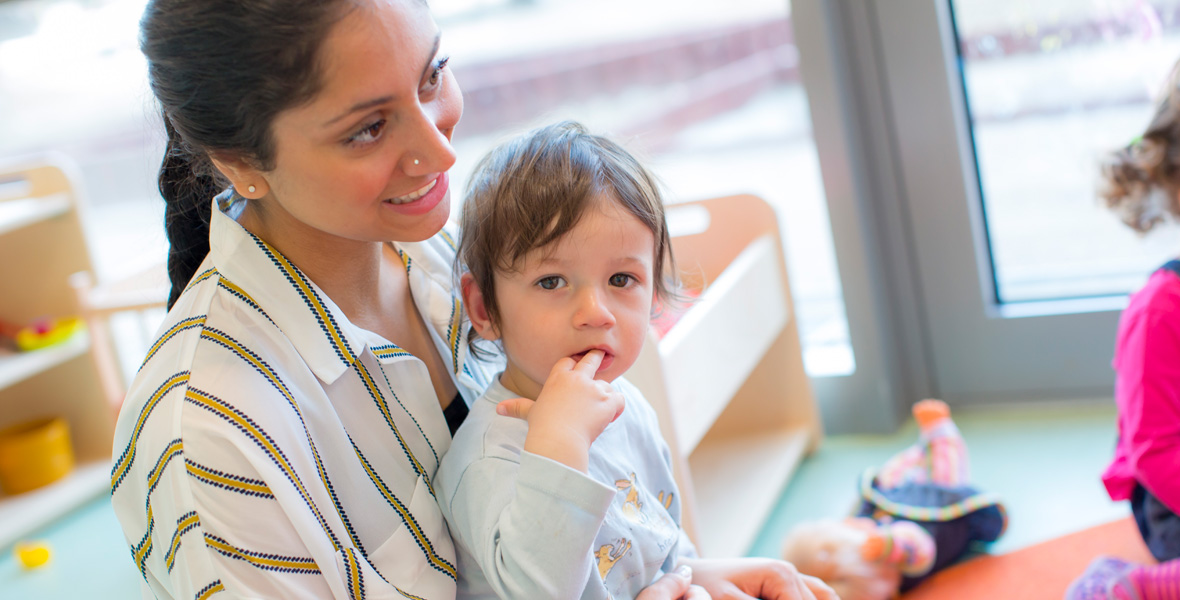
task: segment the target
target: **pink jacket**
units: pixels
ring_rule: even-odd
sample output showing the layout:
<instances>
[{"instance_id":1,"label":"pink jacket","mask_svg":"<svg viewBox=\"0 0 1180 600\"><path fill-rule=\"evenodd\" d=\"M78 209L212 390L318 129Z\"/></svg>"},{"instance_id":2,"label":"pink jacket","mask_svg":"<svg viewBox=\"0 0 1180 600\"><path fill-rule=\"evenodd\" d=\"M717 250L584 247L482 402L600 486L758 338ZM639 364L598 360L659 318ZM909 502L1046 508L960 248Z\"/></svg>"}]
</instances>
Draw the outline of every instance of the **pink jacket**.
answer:
<instances>
[{"instance_id":1,"label":"pink jacket","mask_svg":"<svg viewBox=\"0 0 1180 600\"><path fill-rule=\"evenodd\" d=\"M1161 269L1153 274L1143 288L1132 296L1120 319L1113 366L1117 373L1116 396L1119 438L1114 458L1102 477L1111 499L1128 500L1137 481L1175 513L1180 514L1180 278L1175 273Z\"/></svg>"}]
</instances>

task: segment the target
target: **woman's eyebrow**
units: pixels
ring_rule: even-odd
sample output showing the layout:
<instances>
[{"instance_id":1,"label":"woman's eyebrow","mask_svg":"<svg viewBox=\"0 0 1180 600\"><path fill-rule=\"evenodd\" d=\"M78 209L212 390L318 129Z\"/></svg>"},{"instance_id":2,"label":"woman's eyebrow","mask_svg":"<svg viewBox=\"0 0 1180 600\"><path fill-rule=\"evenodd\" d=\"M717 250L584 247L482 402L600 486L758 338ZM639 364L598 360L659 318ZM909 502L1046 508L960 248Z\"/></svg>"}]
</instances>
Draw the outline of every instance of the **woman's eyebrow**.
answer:
<instances>
[{"instance_id":1,"label":"woman's eyebrow","mask_svg":"<svg viewBox=\"0 0 1180 600\"><path fill-rule=\"evenodd\" d=\"M396 96L389 95L367 100L357 103L344 112L323 124L326 127L330 126L339 121L355 113L369 109L393 101ZM435 34L431 50L420 75L420 80L425 77L434 64L434 58L437 54L440 47L441 39L441 31Z\"/></svg>"}]
</instances>

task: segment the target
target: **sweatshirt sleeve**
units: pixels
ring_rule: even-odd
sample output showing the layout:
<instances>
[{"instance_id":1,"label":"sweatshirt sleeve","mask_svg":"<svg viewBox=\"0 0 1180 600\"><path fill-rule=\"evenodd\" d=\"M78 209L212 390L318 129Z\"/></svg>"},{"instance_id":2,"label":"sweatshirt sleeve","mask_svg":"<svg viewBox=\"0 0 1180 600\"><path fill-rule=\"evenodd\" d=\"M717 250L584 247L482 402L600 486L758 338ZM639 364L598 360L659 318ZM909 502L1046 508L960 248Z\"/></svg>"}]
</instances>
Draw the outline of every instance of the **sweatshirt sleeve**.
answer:
<instances>
[{"instance_id":1,"label":"sweatshirt sleeve","mask_svg":"<svg viewBox=\"0 0 1180 600\"><path fill-rule=\"evenodd\" d=\"M581 597L592 568L592 544L616 491L582 473L547 458L522 451L519 463L500 457L481 457L466 467L449 502L452 532L475 558L489 584L501 599L565 599Z\"/></svg>"},{"instance_id":2,"label":"sweatshirt sleeve","mask_svg":"<svg viewBox=\"0 0 1180 600\"><path fill-rule=\"evenodd\" d=\"M1128 335L1119 349L1119 391L1123 425L1122 435L1127 437L1130 458L1136 479L1155 496L1175 513L1180 514L1180 326L1175 315L1155 312L1146 315Z\"/></svg>"}]
</instances>

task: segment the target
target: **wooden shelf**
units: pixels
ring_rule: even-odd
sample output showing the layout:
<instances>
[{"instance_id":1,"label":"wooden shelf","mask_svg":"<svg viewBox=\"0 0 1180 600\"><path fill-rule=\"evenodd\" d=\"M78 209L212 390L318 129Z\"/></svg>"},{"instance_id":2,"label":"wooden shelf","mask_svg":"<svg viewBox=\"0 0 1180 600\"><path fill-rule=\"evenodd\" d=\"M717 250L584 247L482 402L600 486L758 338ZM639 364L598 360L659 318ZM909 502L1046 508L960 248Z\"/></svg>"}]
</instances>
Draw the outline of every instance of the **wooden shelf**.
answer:
<instances>
[{"instance_id":1,"label":"wooden shelf","mask_svg":"<svg viewBox=\"0 0 1180 600\"><path fill-rule=\"evenodd\" d=\"M42 488L14 496L0 496L0 550L8 548L26 536L47 525L64 514L91 500L109 492L112 463L106 460L96 460L76 465L75 469L63 479Z\"/></svg>"},{"instance_id":2,"label":"wooden shelf","mask_svg":"<svg viewBox=\"0 0 1180 600\"><path fill-rule=\"evenodd\" d=\"M812 432L809 425L793 429L756 433L718 439L706 438L688 460L695 485L695 500L698 514L708 516L697 522L699 540L710 556L743 556L757 536L766 518L809 447Z\"/></svg>"},{"instance_id":3,"label":"wooden shelf","mask_svg":"<svg viewBox=\"0 0 1180 600\"><path fill-rule=\"evenodd\" d=\"M694 450L788 322L790 305L784 294L773 237L767 235L750 244L713 283L708 286L700 298L659 343L659 354L666 367L666 382L681 451L685 456ZM718 368L719 359L724 359L724 368Z\"/></svg>"},{"instance_id":4,"label":"wooden shelf","mask_svg":"<svg viewBox=\"0 0 1180 600\"><path fill-rule=\"evenodd\" d=\"M93 330L84 330L53 346L29 352L0 351L0 426L6 427L50 417L63 419L69 426L76 467L69 475L50 485L23 494L0 497L0 551L84 503L109 492L114 416L103 394L94 352L96 344ZM7 284L0 298L0 320L23 325L41 318L81 316L80 307L67 278L76 273L94 271L80 218L75 165L64 155L50 153L0 160L0 258L0 279Z\"/></svg>"},{"instance_id":5,"label":"wooden shelf","mask_svg":"<svg viewBox=\"0 0 1180 600\"><path fill-rule=\"evenodd\" d=\"M27 352L18 352L0 353L0 390L4 389L84 354L90 349L89 337L84 331L76 334L63 343L48 348Z\"/></svg>"},{"instance_id":6,"label":"wooden shelf","mask_svg":"<svg viewBox=\"0 0 1180 600\"><path fill-rule=\"evenodd\" d=\"M0 201L0 235L4 234L34 223L67 213L72 207L69 198L66 194L56 194L51 196L41 197L31 197L4 201Z\"/></svg>"},{"instance_id":7,"label":"wooden shelf","mask_svg":"<svg viewBox=\"0 0 1180 600\"><path fill-rule=\"evenodd\" d=\"M661 340L651 331L637 360L626 376L652 404L672 454L673 470L681 492L682 526L705 557L728 557L744 555L802 457L818 445L823 435L819 415L804 367L777 219L773 209L760 197L741 195L668 206L668 221L678 230L671 240L679 274L686 287L703 291Z\"/></svg>"}]
</instances>

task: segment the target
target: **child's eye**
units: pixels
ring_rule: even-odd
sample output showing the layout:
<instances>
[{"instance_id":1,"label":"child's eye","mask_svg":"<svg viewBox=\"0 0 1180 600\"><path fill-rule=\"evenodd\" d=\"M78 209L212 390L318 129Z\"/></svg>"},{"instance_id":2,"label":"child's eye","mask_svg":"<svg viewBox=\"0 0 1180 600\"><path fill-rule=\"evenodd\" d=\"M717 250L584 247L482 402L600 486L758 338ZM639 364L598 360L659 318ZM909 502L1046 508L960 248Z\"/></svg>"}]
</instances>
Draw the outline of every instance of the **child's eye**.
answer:
<instances>
[{"instance_id":1,"label":"child's eye","mask_svg":"<svg viewBox=\"0 0 1180 600\"><path fill-rule=\"evenodd\" d=\"M618 273L611 276L609 280L609 284L615 287L625 287L630 283L636 279L631 275L623 273Z\"/></svg>"},{"instance_id":2,"label":"child's eye","mask_svg":"<svg viewBox=\"0 0 1180 600\"><path fill-rule=\"evenodd\" d=\"M537 285L546 290L553 290L563 286L564 284L564 279L559 276L547 276L537 280Z\"/></svg>"},{"instance_id":3,"label":"child's eye","mask_svg":"<svg viewBox=\"0 0 1180 600\"><path fill-rule=\"evenodd\" d=\"M376 141L379 137L386 123L386 119L381 119L365 126L345 140L347 145L365 145Z\"/></svg>"}]
</instances>

